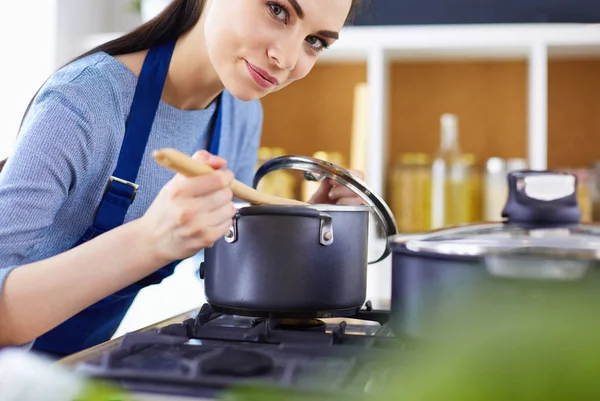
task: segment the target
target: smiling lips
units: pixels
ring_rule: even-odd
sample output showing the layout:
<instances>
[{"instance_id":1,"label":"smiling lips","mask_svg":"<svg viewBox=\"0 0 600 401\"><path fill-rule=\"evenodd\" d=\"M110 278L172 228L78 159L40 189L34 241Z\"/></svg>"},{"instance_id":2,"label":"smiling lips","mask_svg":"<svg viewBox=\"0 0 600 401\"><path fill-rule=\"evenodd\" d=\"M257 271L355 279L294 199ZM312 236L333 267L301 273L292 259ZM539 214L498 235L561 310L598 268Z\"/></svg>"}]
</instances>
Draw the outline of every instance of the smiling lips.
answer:
<instances>
[{"instance_id":1,"label":"smiling lips","mask_svg":"<svg viewBox=\"0 0 600 401\"><path fill-rule=\"evenodd\" d=\"M262 87L266 89L273 87L279 83L277 79L271 75L266 71L256 66L245 60L248 69L250 74L257 84Z\"/></svg>"}]
</instances>

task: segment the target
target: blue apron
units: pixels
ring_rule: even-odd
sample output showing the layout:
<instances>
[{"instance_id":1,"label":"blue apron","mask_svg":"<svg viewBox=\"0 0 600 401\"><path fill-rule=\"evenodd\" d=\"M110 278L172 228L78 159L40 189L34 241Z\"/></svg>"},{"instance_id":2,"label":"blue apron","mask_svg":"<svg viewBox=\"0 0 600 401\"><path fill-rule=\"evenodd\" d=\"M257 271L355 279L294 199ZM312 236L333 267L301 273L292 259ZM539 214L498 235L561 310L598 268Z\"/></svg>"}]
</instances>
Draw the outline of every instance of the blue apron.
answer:
<instances>
[{"instance_id":1,"label":"blue apron","mask_svg":"<svg viewBox=\"0 0 600 401\"><path fill-rule=\"evenodd\" d=\"M137 186L135 182L161 97L175 44L173 41L151 49L146 56L138 81L121 149L115 170L110 179L96 214L95 220L73 247L77 246L122 224L130 204L134 201ZM114 334L139 291L146 286L159 283L172 274L179 260L164 267L150 275L87 308L45 334L36 339L32 349L48 354L61 357L83 350L109 340ZM209 153L218 154L221 131L222 109L219 98L217 102L216 118L210 139Z\"/></svg>"}]
</instances>

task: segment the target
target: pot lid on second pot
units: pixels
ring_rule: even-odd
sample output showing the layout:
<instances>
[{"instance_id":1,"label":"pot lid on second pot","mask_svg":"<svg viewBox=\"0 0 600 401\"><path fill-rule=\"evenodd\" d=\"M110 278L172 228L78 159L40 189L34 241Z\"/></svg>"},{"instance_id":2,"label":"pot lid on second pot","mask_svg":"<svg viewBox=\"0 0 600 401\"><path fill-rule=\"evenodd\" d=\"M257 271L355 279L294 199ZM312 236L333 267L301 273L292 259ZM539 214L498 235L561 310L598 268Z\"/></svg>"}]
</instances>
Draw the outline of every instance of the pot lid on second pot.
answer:
<instances>
[{"instance_id":1,"label":"pot lid on second pot","mask_svg":"<svg viewBox=\"0 0 600 401\"><path fill-rule=\"evenodd\" d=\"M600 226L581 223L581 213L576 199L577 178L572 174L549 171L522 171L508 174L508 199L502 214L505 222L475 224L451 227L419 235L395 236L391 239L392 247L400 247L412 253L422 253L450 257L477 257L510 255L529 257L594 260L600 260Z\"/></svg>"}]
</instances>

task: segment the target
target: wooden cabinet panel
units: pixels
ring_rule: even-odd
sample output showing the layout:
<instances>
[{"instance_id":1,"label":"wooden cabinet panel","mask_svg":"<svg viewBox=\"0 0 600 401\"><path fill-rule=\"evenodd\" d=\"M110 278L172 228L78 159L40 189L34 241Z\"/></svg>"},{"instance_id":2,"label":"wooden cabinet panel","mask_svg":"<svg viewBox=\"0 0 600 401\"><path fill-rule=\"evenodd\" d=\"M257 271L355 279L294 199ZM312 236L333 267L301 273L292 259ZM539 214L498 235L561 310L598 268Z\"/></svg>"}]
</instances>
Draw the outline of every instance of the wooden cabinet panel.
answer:
<instances>
[{"instance_id":1,"label":"wooden cabinet panel","mask_svg":"<svg viewBox=\"0 0 600 401\"><path fill-rule=\"evenodd\" d=\"M587 167L600 158L600 60L559 60L550 62L549 66L548 113L549 117L548 134L548 162L549 168L580 167Z\"/></svg>"},{"instance_id":2,"label":"wooden cabinet panel","mask_svg":"<svg viewBox=\"0 0 600 401\"><path fill-rule=\"evenodd\" d=\"M447 112L456 114L459 119L459 139L462 151L476 154L480 163L491 157L526 157L527 102L527 67L525 61L503 62L442 62L420 63L397 63L392 66L392 80L390 142L390 163L399 153L410 152L425 152L431 154L435 152L440 142L440 116Z\"/></svg>"}]
</instances>

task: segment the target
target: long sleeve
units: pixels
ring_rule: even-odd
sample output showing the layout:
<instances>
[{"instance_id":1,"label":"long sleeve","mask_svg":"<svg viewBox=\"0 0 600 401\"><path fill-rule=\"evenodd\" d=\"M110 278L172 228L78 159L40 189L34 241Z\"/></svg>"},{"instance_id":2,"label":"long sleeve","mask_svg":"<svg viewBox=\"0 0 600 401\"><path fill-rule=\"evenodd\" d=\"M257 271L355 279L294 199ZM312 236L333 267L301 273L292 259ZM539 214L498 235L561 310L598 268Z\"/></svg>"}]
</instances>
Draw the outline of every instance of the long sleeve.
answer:
<instances>
[{"instance_id":1,"label":"long sleeve","mask_svg":"<svg viewBox=\"0 0 600 401\"><path fill-rule=\"evenodd\" d=\"M7 274L20 264L45 235L45 229L51 225L70 192L76 186L86 170L87 158L90 149L91 115L84 100L73 88L66 84L59 87L48 87L42 90L33 104L24 122L14 150L0 175L0 291L2 291Z\"/></svg>"}]
</instances>

